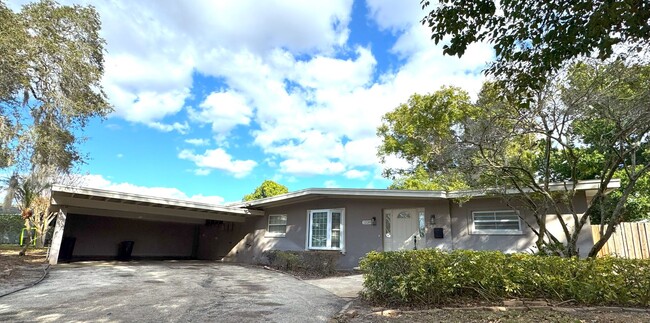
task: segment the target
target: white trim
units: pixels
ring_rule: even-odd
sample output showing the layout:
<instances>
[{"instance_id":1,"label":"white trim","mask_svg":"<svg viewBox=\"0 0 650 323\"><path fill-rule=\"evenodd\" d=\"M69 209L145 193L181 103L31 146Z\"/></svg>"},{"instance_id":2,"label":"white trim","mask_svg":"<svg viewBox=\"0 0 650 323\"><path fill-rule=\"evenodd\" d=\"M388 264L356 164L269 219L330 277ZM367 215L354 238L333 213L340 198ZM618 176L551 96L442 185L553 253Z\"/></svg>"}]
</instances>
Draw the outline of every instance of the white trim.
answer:
<instances>
[{"instance_id":1,"label":"white trim","mask_svg":"<svg viewBox=\"0 0 650 323\"><path fill-rule=\"evenodd\" d=\"M504 190L498 188L454 191L433 191L411 190L366 189L328 188L310 188L280 195L251 201L229 204L228 207L263 207L275 203L299 198L338 197L377 198L399 198L422 199L450 199L468 197L479 197L500 194L519 194L519 190L513 189ZM597 190L600 185L600 180L581 180L576 185L575 189L578 191L584 191ZM551 191L561 191L565 189L565 184L568 189L572 188L573 182L562 182L558 183L550 183L549 187ZM614 189L620 187L620 180L616 179L612 179L607 188ZM524 192L532 192L525 188Z\"/></svg>"},{"instance_id":2,"label":"white trim","mask_svg":"<svg viewBox=\"0 0 650 323\"><path fill-rule=\"evenodd\" d=\"M223 206L207 203L176 199L121 192L92 188L68 186L56 184L52 186L52 205L58 205L57 201L57 197L80 199L107 201L116 202L131 205L160 206L172 209L191 210L201 210L226 213L236 215L264 215L264 211L244 209L238 206Z\"/></svg>"},{"instance_id":3,"label":"white trim","mask_svg":"<svg viewBox=\"0 0 650 323\"><path fill-rule=\"evenodd\" d=\"M288 225L287 226L287 221L288 219L287 214L269 214L267 218L267 226L265 234L265 237L274 238L282 237L286 237L286 233ZM271 217L284 217L284 224L272 224L270 223ZM284 232L271 232L269 228L273 225L274 226L284 226Z\"/></svg>"},{"instance_id":4,"label":"white trim","mask_svg":"<svg viewBox=\"0 0 650 323\"><path fill-rule=\"evenodd\" d=\"M483 210L479 211L472 211L471 216L471 223L470 227L471 229L470 233L478 235L522 235L523 233L521 220L520 216L519 211L511 210ZM486 214L495 214L498 212L506 212L516 216L519 229L515 230L507 229L480 230L476 229L475 224L477 220L475 220L475 215L483 213ZM483 221L486 222L496 222L496 220L492 221ZM499 221L501 222L505 222L507 221ZM511 220L507 222L512 222Z\"/></svg>"},{"instance_id":5,"label":"white trim","mask_svg":"<svg viewBox=\"0 0 650 323\"><path fill-rule=\"evenodd\" d=\"M345 253L345 208L333 208L331 209L316 209L307 211L307 233L306 250L333 250ZM327 217L326 240L326 247L316 247L312 246L312 217L314 213L326 213ZM332 213L340 213L339 245L339 248L331 247L332 239Z\"/></svg>"}]
</instances>

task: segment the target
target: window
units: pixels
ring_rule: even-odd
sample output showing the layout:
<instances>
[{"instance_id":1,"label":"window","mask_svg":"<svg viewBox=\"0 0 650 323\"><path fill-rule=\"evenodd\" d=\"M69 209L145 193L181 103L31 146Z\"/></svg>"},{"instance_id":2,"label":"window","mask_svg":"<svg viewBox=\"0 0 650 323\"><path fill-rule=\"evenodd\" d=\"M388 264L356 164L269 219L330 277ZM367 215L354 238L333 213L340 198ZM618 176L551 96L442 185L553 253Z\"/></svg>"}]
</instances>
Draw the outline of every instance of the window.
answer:
<instances>
[{"instance_id":1,"label":"window","mask_svg":"<svg viewBox=\"0 0 650 323\"><path fill-rule=\"evenodd\" d=\"M329 250L344 250L344 209L325 209L323 210L310 210L308 214L309 229L308 236L308 249Z\"/></svg>"},{"instance_id":2,"label":"window","mask_svg":"<svg viewBox=\"0 0 650 323\"><path fill-rule=\"evenodd\" d=\"M522 234L520 219L517 211L507 210L505 211L477 211L472 213L472 233L483 234Z\"/></svg>"},{"instance_id":3,"label":"window","mask_svg":"<svg viewBox=\"0 0 650 323\"><path fill-rule=\"evenodd\" d=\"M287 215L269 215L268 221L268 225L267 236L280 237L284 237L286 233L287 219Z\"/></svg>"}]
</instances>

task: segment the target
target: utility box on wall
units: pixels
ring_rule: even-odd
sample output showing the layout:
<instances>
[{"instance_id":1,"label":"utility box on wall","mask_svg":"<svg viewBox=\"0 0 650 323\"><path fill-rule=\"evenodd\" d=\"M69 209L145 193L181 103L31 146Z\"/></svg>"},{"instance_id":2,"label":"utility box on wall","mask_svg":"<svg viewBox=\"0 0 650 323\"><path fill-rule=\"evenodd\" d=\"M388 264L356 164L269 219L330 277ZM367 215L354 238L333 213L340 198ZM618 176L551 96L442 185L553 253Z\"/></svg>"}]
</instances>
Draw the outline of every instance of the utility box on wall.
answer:
<instances>
[{"instance_id":1,"label":"utility box on wall","mask_svg":"<svg viewBox=\"0 0 650 323\"><path fill-rule=\"evenodd\" d=\"M435 240L436 239L444 239L443 228L434 228L433 231Z\"/></svg>"}]
</instances>

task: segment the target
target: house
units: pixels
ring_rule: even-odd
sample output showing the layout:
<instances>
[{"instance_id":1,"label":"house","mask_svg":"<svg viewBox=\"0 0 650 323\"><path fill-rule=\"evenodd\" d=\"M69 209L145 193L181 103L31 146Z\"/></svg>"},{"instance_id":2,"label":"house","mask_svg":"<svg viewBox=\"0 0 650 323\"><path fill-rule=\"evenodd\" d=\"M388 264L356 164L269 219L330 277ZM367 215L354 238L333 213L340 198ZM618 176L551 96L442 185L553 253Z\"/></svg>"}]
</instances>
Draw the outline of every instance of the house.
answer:
<instances>
[{"instance_id":1,"label":"house","mask_svg":"<svg viewBox=\"0 0 650 323\"><path fill-rule=\"evenodd\" d=\"M56 263L58 259L90 259L115 258L121 241L134 241L133 256L145 258L208 259L254 263L262 261L264 250L329 250L341 253L339 268L351 268L357 266L360 258L372 250L383 251L421 248L495 250L507 252L532 252L537 237L522 219L534 224L531 214L523 209L515 210L506 204L502 198L481 190L451 192L372 189L349 189L331 188L307 189L263 199L221 206L188 201L168 199L95 189L55 185L52 190L52 207L59 211L50 254L50 263ZM574 203L576 212L585 212L588 201L598 189L599 180L578 182ZM590 226L584 226L579 243L581 255L586 255L593 244ZM561 229L555 216L551 216L548 228L561 238ZM610 189L618 187L621 183L614 181L610 184ZM560 191L564 184L553 184ZM567 212L565 219L570 220L571 215Z\"/></svg>"}]
</instances>

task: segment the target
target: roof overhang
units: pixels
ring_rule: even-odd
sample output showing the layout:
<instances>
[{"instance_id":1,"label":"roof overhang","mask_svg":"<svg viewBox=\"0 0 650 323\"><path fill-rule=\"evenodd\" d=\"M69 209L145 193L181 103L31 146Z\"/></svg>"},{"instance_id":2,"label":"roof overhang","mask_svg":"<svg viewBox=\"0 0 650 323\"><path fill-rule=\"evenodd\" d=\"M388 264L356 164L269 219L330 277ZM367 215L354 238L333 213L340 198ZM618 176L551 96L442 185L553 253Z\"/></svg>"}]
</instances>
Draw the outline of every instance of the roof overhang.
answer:
<instances>
[{"instance_id":1,"label":"roof overhang","mask_svg":"<svg viewBox=\"0 0 650 323\"><path fill-rule=\"evenodd\" d=\"M366 199L409 199L413 200L442 199L446 198L447 193L443 191L426 191L404 190L370 189L322 188L311 188L271 197L234 204L230 205L249 208L259 208L272 207L326 198Z\"/></svg>"},{"instance_id":2,"label":"roof overhang","mask_svg":"<svg viewBox=\"0 0 650 323\"><path fill-rule=\"evenodd\" d=\"M168 222L203 223L207 220L213 220L233 222L244 222L247 217L264 215L263 211L251 210L234 206L221 206L205 203L183 200L165 198L90 188L59 185L53 185L51 205L55 208L65 208L67 213L75 213L93 215Z\"/></svg>"},{"instance_id":3,"label":"roof overhang","mask_svg":"<svg viewBox=\"0 0 650 323\"><path fill-rule=\"evenodd\" d=\"M489 189L454 191L432 191L410 190L366 189L324 188L310 188L276 196L250 201L232 204L228 206L256 209L260 209L285 205L303 202L325 198L368 199L404 199L408 200L433 199L448 199L482 197L494 196L498 194L519 194L520 192L515 189ZM577 182L574 187L573 182L553 183L549 185L549 191L566 191L568 190L585 191L587 196L593 196L600 186L600 180L585 180ZM608 183L607 192L620 187L620 180L614 178Z\"/></svg>"}]
</instances>

